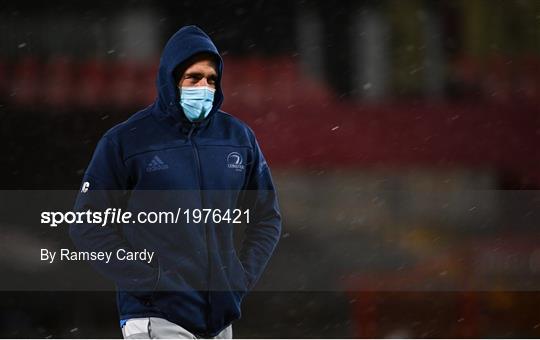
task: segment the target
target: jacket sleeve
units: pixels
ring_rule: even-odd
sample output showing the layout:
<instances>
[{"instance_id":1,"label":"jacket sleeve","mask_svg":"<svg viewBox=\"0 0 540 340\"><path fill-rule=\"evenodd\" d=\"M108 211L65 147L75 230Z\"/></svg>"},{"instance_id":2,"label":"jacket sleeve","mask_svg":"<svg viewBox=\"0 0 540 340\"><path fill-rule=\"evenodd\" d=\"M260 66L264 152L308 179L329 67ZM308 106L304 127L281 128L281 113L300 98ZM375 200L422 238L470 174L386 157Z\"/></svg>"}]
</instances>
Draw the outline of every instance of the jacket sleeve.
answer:
<instances>
[{"instance_id":1,"label":"jacket sleeve","mask_svg":"<svg viewBox=\"0 0 540 340\"><path fill-rule=\"evenodd\" d=\"M256 140L254 140L253 166L251 168L244 199L243 208L250 208L250 223L246 225L245 233L240 252L239 257L247 276L248 285L248 289L252 288L260 278L279 240L281 233L281 217L279 209L277 197L269 168Z\"/></svg>"},{"instance_id":2,"label":"jacket sleeve","mask_svg":"<svg viewBox=\"0 0 540 340\"><path fill-rule=\"evenodd\" d=\"M141 261L119 261L116 257L116 251L120 249L131 250L131 246L122 236L118 225L112 224L104 225L88 223L78 224L70 224L70 236L79 251L96 252L112 252L111 260L108 264L104 261L91 261L92 265L107 278L115 282L120 290L133 290L150 291L154 289L158 278L159 266ZM84 176L82 188L78 194L75 205L74 210L84 212L90 210L91 212L104 211L108 208L121 208L123 199L127 192L127 172L125 168L117 145L105 135L99 142Z\"/></svg>"}]
</instances>

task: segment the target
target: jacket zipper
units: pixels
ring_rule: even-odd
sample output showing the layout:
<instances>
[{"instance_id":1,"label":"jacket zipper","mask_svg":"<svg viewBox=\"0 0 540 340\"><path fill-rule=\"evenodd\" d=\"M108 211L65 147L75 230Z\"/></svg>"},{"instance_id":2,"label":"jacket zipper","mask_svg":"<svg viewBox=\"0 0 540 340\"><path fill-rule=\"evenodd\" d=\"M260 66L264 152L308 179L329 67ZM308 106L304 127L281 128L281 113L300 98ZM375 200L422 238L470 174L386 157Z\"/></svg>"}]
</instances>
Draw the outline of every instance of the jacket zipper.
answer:
<instances>
[{"instance_id":1,"label":"jacket zipper","mask_svg":"<svg viewBox=\"0 0 540 340\"><path fill-rule=\"evenodd\" d=\"M202 184L201 177L202 179L201 171L201 167L199 155L197 147L195 142L192 138L192 134L197 124L192 124L188 134L188 139L192 147L196 165L198 182L200 193L201 203L203 206L204 202ZM210 251L208 243L209 233L207 224L205 222L205 242L207 253L208 267L208 271L207 275L208 285L211 286L211 262ZM211 300L210 287L208 287L207 293L207 297L208 305L206 316L206 323L208 326L210 322L211 308Z\"/></svg>"}]
</instances>

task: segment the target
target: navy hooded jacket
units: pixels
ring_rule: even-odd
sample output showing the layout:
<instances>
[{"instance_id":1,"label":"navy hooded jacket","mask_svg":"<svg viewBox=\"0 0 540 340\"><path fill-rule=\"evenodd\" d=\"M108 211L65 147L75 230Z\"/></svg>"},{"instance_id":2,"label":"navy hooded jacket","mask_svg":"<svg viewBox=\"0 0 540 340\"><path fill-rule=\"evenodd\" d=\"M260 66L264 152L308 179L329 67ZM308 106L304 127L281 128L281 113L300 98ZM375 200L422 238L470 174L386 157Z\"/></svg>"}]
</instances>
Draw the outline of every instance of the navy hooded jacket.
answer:
<instances>
[{"instance_id":1,"label":"navy hooded jacket","mask_svg":"<svg viewBox=\"0 0 540 340\"><path fill-rule=\"evenodd\" d=\"M96 211L108 208L122 208L128 211L174 211L178 209L250 209L250 222L246 224L241 247L238 254L234 247L233 232L239 226L231 223L216 223L210 218L204 223L188 223L184 215L177 223L112 225L102 227L96 224L71 224L70 235L79 251L99 251L116 252L119 248L131 251L154 251L156 255L150 264L144 261L120 261L113 256L111 262L97 261L91 262L97 270L116 283L120 319L143 317L161 317L179 325L199 336L213 337L239 317L242 298L257 282L274 250L281 234L281 220L276 196L269 169L251 129L238 119L220 110L223 99L221 84L223 63L215 45L203 31L194 26L185 26L175 33L167 43L162 54L157 79L158 98L153 104L106 132L99 142L83 179L83 190L78 194L75 211ZM207 118L199 123L192 123L186 119L179 103L179 93L173 71L179 66L186 67L185 62L195 55L204 52L215 56L218 76L213 107Z\"/></svg>"}]
</instances>

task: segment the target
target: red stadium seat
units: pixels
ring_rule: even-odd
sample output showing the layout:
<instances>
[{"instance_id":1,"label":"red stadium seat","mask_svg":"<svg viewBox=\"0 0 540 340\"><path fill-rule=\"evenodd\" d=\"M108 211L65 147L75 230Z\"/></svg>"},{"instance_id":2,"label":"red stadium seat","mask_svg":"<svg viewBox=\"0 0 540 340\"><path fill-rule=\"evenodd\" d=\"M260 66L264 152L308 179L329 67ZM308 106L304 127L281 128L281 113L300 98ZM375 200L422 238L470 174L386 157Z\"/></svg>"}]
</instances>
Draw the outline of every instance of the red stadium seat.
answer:
<instances>
[{"instance_id":1,"label":"red stadium seat","mask_svg":"<svg viewBox=\"0 0 540 340\"><path fill-rule=\"evenodd\" d=\"M135 108L135 104L137 92L137 88L141 86L137 78L137 65L133 62L119 59L111 63L111 67L110 72L112 72L114 76L109 78L110 80L108 90L111 96L111 106L113 109L124 110L131 108Z\"/></svg>"},{"instance_id":2,"label":"red stadium seat","mask_svg":"<svg viewBox=\"0 0 540 340\"><path fill-rule=\"evenodd\" d=\"M41 83L41 67L36 58L31 56L26 56L16 63L14 67L12 87L11 88L10 100L16 107L25 108L31 108L37 103L42 86Z\"/></svg>"},{"instance_id":3,"label":"red stadium seat","mask_svg":"<svg viewBox=\"0 0 540 340\"><path fill-rule=\"evenodd\" d=\"M72 95L78 91L78 86L74 86L73 81L73 65L69 58L60 56L56 56L51 58L45 66L44 77L41 85L40 98L40 102L46 106L56 110L68 110L73 100Z\"/></svg>"},{"instance_id":4,"label":"red stadium seat","mask_svg":"<svg viewBox=\"0 0 540 340\"><path fill-rule=\"evenodd\" d=\"M75 95L76 103L78 107L89 110L95 109L98 107L106 105L108 92L107 91L107 66L105 61L100 59L94 59L85 61L79 65L77 84L78 89Z\"/></svg>"},{"instance_id":5,"label":"red stadium seat","mask_svg":"<svg viewBox=\"0 0 540 340\"><path fill-rule=\"evenodd\" d=\"M136 96L134 104L138 107L144 107L149 105L153 103L155 99L157 94L156 83L159 60L155 60L137 64L137 83L138 85L135 91Z\"/></svg>"}]
</instances>

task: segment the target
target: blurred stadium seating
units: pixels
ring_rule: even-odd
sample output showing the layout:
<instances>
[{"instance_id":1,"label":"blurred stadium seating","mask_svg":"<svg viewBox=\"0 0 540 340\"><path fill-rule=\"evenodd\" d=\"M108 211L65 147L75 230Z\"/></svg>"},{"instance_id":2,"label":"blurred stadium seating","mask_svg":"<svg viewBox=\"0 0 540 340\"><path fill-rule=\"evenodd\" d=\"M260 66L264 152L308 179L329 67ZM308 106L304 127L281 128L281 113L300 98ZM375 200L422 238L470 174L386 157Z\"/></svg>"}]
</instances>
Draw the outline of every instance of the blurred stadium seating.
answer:
<instances>
[{"instance_id":1,"label":"blurred stadium seating","mask_svg":"<svg viewBox=\"0 0 540 340\"><path fill-rule=\"evenodd\" d=\"M276 180L285 219L283 238L257 291L245 300L243 319L236 324L236 337L539 337L540 267L537 224L539 220L537 191L540 186L540 54L539 3L535 1L389 1L333 4L320 2L252 2L216 3L212 13L195 1L166 1L159 5L137 0L124 5L101 1L80 8L66 1L37 5L12 2L0 16L0 118L5 150L0 187L5 190L34 189L76 189L98 139L110 127L153 102L159 51L169 35L182 25L194 23L209 31L224 54L224 109L247 122L256 133ZM102 292L4 292L0 319L1 337L118 337L113 295ZM66 235L48 235L42 228L6 214L0 216L5 250L15 260L15 247L31 246L35 242L69 242ZM5 277L54 284L62 268L42 272L0 261ZM74 280L95 280L96 274L89 268L80 268ZM138 24L153 39L149 46L139 36Z\"/></svg>"}]
</instances>

